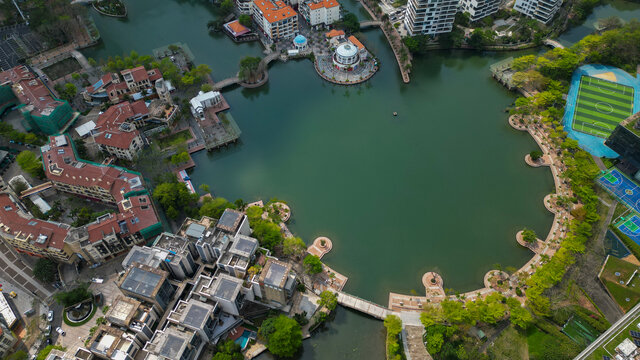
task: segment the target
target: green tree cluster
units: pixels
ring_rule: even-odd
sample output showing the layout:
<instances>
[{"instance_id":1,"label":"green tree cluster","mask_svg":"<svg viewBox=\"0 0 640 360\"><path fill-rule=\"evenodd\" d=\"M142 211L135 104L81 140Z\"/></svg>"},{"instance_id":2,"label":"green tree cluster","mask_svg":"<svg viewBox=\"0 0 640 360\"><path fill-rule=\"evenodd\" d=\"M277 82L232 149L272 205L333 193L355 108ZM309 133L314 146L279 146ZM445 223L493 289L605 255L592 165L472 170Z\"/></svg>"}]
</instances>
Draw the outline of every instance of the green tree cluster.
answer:
<instances>
[{"instance_id":1,"label":"green tree cluster","mask_svg":"<svg viewBox=\"0 0 640 360\"><path fill-rule=\"evenodd\" d=\"M57 272L57 264L53 261L47 258L40 258L36 263L33 269L33 274L35 278L42 282L47 283L51 283L55 280L55 276Z\"/></svg>"},{"instance_id":2,"label":"green tree cluster","mask_svg":"<svg viewBox=\"0 0 640 360\"><path fill-rule=\"evenodd\" d=\"M77 87L72 83L67 83L63 85L59 84L55 84L54 88L58 94L61 99L64 100L71 102L76 95L77 93Z\"/></svg>"},{"instance_id":3,"label":"green tree cluster","mask_svg":"<svg viewBox=\"0 0 640 360\"><path fill-rule=\"evenodd\" d=\"M4 358L4 360L27 360L28 358L28 353L23 350L19 350L9 355Z\"/></svg>"},{"instance_id":4,"label":"green tree cluster","mask_svg":"<svg viewBox=\"0 0 640 360\"><path fill-rule=\"evenodd\" d=\"M183 212L189 216L198 214L198 209L195 205L200 197L196 194L191 194L185 184L176 180L172 182L165 182L156 186L153 192L153 196L159 203L164 210L167 216L172 219L177 219L181 212Z\"/></svg>"},{"instance_id":5,"label":"green tree cluster","mask_svg":"<svg viewBox=\"0 0 640 360\"><path fill-rule=\"evenodd\" d=\"M322 262L321 262L319 257L318 256L309 254L304 258L303 263L306 272L311 275L314 275L322 272Z\"/></svg>"},{"instance_id":6,"label":"green tree cluster","mask_svg":"<svg viewBox=\"0 0 640 360\"><path fill-rule=\"evenodd\" d=\"M239 23L246 27L250 27L252 24L252 17L246 14L241 14L238 19Z\"/></svg>"},{"instance_id":7,"label":"green tree cluster","mask_svg":"<svg viewBox=\"0 0 640 360\"><path fill-rule=\"evenodd\" d=\"M306 251L306 245L302 239L298 237L289 237L284 239L283 244L283 252L285 256L292 257L299 257L303 255Z\"/></svg>"},{"instance_id":8,"label":"green tree cluster","mask_svg":"<svg viewBox=\"0 0 640 360\"><path fill-rule=\"evenodd\" d=\"M47 358L51 351L55 349L55 350L66 351L66 347L61 346L57 345L49 345L39 352L36 358L36 360L44 360Z\"/></svg>"},{"instance_id":9,"label":"green tree cluster","mask_svg":"<svg viewBox=\"0 0 640 360\"><path fill-rule=\"evenodd\" d=\"M280 357L292 357L302 345L302 333L300 325L293 319L281 314L280 316L270 318L264 321L259 329L258 334L266 343L267 349L273 354Z\"/></svg>"},{"instance_id":10,"label":"green tree cluster","mask_svg":"<svg viewBox=\"0 0 640 360\"><path fill-rule=\"evenodd\" d=\"M535 243L537 240L537 236L535 232L535 231L532 230L527 228L524 228L522 231L522 237L525 242L530 243Z\"/></svg>"},{"instance_id":11,"label":"green tree cluster","mask_svg":"<svg viewBox=\"0 0 640 360\"><path fill-rule=\"evenodd\" d=\"M346 32L351 33L357 33L360 29L360 22L355 14L350 12L346 11L342 16L341 20L340 20L334 24L337 28L342 29Z\"/></svg>"},{"instance_id":12,"label":"green tree cluster","mask_svg":"<svg viewBox=\"0 0 640 360\"><path fill-rule=\"evenodd\" d=\"M234 340L228 340L217 344L216 351L212 359L213 360L243 360L244 358L241 351L240 345L236 344Z\"/></svg>"},{"instance_id":13,"label":"green tree cluster","mask_svg":"<svg viewBox=\"0 0 640 360\"><path fill-rule=\"evenodd\" d=\"M259 65L262 59L259 57L248 56L241 59L239 67L239 78L245 82L254 83L258 81L259 73Z\"/></svg>"},{"instance_id":14,"label":"green tree cluster","mask_svg":"<svg viewBox=\"0 0 640 360\"><path fill-rule=\"evenodd\" d=\"M318 301L318 305L319 305L326 308L330 311L334 311L337 306L337 297L335 293L331 291L326 290L322 292L319 294L320 298Z\"/></svg>"},{"instance_id":15,"label":"green tree cluster","mask_svg":"<svg viewBox=\"0 0 640 360\"><path fill-rule=\"evenodd\" d=\"M224 210L228 208L235 209L235 205L224 198L218 197L213 199L208 197L203 199L203 204L199 212L201 216L206 216L218 219L221 217Z\"/></svg>"},{"instance_id":16,"label":"green tree cluster","mask_svg":"<svg viewBox=\"0 0 640 360\"><path fill-rule=\"evenodd\" d=\"M87 207L83 207L79 208L76 208L71 211L71 216L74 220L71 226L78 227L82 226L93 222L97 218L108 213L114 212L111 210L106 210L98 212L94 212L94 211Z\"/></svg>"},{"instance_id":17,"label":"green tree cluster","mask_svg":"<svg viewBox=\"0 0 640 360\"><path fill-rule=\"evenodd\" d=\"M37 158L33 152L26 150L24 150L17 155L16 160L21 169L30 175L35 178L44 178L45 174L41 160Z\"/></svg>"},{"instance_id":18,"label":"green tree cluster","mask_svg":"<svg viewBox=\"0 0 640 360\"><path fill-rule=\"evenodd\" d=\"M394 315L388 315L384 320L384 325L386 329L387 333L386 343L387 355L387 360L401 360L404 358L403 355L402 346L400 343L400 334L402 330L402 321L398 316Z\"/></svg>"},{"instance_id":19,"label":"green tree cluster","mask_svg":"<svg viewBox=\"0 0 640 360\"><path fill-rule=\"evenodd\" d=\"M253 229L253 236L259 240L261 246L266 248L270 250L274 250L278 246L279 246L283 243L284 239L281 228L276 224L267 220L259 219L250 224Z\"/></svg>"},{"instance_id":20,"label":"green tree cluster","mask_svg":"<svg viewBox=\"0 0 640 360\"><path fill-rule=\"evenodd\" d=\"M33 133L23 133L14 129L12 125L6 122L0 122L0 135L10 140L17 142L31 144L35 144L40 145L44 143L43 139L37 135Z\"/></svg>"},{"instance_id":21,"label":"green tree cluster","mask_svg":"<svg viewBox=\"0 0 640 360\"><path fill-rule=\"evenodd\" d=\"M54 295L54 299L57 303L61 304L66 307L76 304L84 300L92 298L92 293L88 289L88 284L84 284L72 290L65 292L59 292Z\"/></svg>"}]
</instances>

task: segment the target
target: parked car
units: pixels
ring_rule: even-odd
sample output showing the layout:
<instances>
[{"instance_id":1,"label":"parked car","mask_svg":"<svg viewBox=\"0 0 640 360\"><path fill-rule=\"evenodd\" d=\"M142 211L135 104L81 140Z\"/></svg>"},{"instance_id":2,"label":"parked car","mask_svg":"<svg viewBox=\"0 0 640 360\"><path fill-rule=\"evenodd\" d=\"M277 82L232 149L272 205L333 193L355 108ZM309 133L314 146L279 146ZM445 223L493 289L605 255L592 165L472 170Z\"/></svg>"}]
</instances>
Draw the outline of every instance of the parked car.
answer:
<instances>
[{"instance_id":1,"label":"parked car","mask_svg":"<svg viewBox=\"0 0 640 360\"><path fill-rule=\"evenodd\" d=\"M90 280L94 283L101 284L104 282L104 279L100 278L93 278Z\"/></svg>"},{"instance_id":2,"label":"parked car","mask_svg":"<svg viewBox=\"0 0 640 360\"><path fill-rule=\"evenodd\" d=\"M50 337L48 337L45 341L45 345L47 346L52 344L52 341Z\"/></svg>"},{"instance_id":3,"label":"parked car","mask_svg":"<svg viewBox=\"0 0 640 360\"><path fill-rule=\"evenodd\" d=\"M23 314L28 317L33 315L34 313L35 315L35 310L33 309L29 309L27 310L23 313Z\"/></svg>"},{"instance_id":4,"label":"parked car","mask_svg":"<svg viewBox=\"0 0 640 360\"><path fill-rule=\"evenodd\" d=\"M11 298L13 298L17 297L17 293L15 291L11 291L9 294Z\"/></svg>"},{"instance_id":5,"label":"parked car","mask_svg":"<svg viewBox=\"0 0 640 360\"><path fill-rule=\"evenodd\" d=\"M46 326L45 332L46 336L50 336L51 334L52 327L51 325L47 325L47 328Z\"/></svg>"},{"instance_id":6,"label":"parked car","mask_svg":"<svg viewBox=\"0 0 640 360\"><path fill-rule=\"evenodd\" d=\"M48 322L52 322L54 318L54 313L51 309L49 312L48 310L47 316L47 320Z\"/></svg>"},{"instance_id":7,"label":"parked car","mask_svg":"<svg viewBox=\"0 0 640 360\"><path fill-rule=\"evenodd\" d=\"M65 336L66 334L66 333L61 327L57 327L56 329L56 333L57 331L60 335Z\"/></svg>"}]
</instances>

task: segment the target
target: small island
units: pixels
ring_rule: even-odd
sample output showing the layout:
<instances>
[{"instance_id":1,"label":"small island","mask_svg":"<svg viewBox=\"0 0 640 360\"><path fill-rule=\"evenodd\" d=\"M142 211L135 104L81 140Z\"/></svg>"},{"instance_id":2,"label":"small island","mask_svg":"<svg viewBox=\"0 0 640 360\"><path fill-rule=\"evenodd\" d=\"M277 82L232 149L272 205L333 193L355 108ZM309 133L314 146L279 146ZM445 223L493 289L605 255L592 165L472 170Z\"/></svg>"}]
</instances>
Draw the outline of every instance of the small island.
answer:
<instances>
[{"instance_id":1,"label":"small island","mask_svg":"<svg viewBox=\"0 0 640 360\"><path fill-rule=\"evenodd\" d=\"M99 0L93 2L92 5L95 10L101 14L106 16L117 17L127 17L127 10L125 4L120 0Z\"/></svg>"}]
</instances>

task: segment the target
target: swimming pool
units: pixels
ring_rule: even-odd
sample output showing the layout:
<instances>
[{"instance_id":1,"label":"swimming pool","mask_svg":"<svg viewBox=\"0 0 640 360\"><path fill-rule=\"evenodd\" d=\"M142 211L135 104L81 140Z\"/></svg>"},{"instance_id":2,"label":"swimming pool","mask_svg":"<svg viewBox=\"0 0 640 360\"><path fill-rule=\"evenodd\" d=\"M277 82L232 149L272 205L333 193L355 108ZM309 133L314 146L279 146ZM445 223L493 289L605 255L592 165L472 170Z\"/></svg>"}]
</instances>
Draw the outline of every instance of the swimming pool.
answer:
<instances>
[{"instance_id":1,"label":"swimming pool","mask_svg":"<svg viewBox=\"0 0 640 360\"><path fill-rule=\"evenodd\" d=\"M235 344L236 342L241 348L243 350L245 349L250 339L255 337L255 333L252 331L245 329L240 337L235 340Z\"/></svg>"}]
</instances>

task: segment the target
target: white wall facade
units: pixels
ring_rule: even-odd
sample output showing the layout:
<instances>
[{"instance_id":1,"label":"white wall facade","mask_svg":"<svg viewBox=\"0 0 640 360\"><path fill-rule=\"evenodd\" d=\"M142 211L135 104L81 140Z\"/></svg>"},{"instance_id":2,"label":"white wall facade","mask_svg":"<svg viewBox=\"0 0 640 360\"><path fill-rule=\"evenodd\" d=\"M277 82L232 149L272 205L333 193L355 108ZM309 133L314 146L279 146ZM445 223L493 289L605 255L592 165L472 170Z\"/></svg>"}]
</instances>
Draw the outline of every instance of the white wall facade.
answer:
<instances>
[{"instance_id":1,"label":"white wall facade","mask_svg":"<svg viewBox=\"0 0 640 360\"><path fill-rule=\"evenodd\" d=\"M407 31L410 36L419 35L436 35L442 33L447 33L452 31L453 25L458 7L459 0L409 0L405 11L404 24Z\"/></svg>"},{"instance_id":2,"label":"white wall facade","mask_svg":"<svg viewBox=\"0 0 640 360\"><path fill-rule=\"evenodd\" d=\"M529 17L544 23L548 23L559 9L562 4L562 0L516 0L514 7L515 10Z\"/></svg>"}]
</instances>

